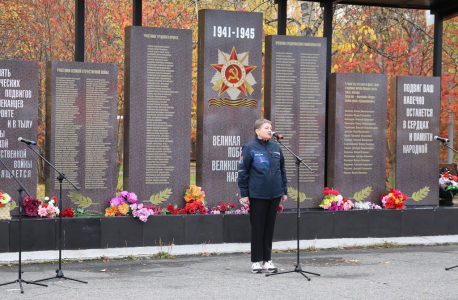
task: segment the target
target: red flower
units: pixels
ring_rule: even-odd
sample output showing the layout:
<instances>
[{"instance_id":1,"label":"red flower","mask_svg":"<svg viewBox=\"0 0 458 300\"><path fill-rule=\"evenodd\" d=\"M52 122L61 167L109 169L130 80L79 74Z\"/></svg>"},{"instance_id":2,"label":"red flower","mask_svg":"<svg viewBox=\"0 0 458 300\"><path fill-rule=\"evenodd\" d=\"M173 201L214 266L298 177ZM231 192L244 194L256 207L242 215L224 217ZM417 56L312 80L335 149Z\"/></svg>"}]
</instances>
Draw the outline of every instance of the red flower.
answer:
<instances>
[{"instance_id":1,"label":"red flower","mask_svg":"<svg viewBox=\"0 0 458 300\"><path fill-rule=\"evenodd\" d=\"M187 214L187 210L184 208L182 209L181 210L181 214L183 215Z\"/></svg>"},{"instance_id":2,"label":"red flower","mask_svg":"<svg viewBox=\"0 0 458 300\"><path fill-rule=\"evenodd\" d=\"M174 210L174 206L171 204L170 203L167 207L167 210L172 212Z\"/></svg>"},{"instance_id":3,"label":"red flower","mask_svg":"<svg viewBox=\"0 0 458 300\"><path fill-rule=\"evenodd\" d=\"M70 217L74 217L74 211L70 208L68 208L64 211L66 211L66 216L72 218Z\"/></svg>"},{"instance_id":4,"label":"red flower","mask_svg":"<svg viewBox=\"0 0 458 300\"><path fill-rule=\"evenodd\" d=\"M67 217L67 212L65 211L64 210L61 214L62 217Z\"/></svg>"},{"instance_id":5,"label":"red flower","mask_svg":"<svg viewBox=\"0 0 458 300\"><path fill-rule=\"evenodd\" d=\"M283 210L283 206L281 205L279 205L278 209L278 213L279 211L281 213Z\"/></svg>"},{"instance_id":6,"label":"red flower","mask_svg":"<svg viewBox=\"0 0 458 300\"><path fill-rule=\"evenodd\" d=\"M47 203L43 203L42 206L43 208L47 208L48 206L48 204Z\"/></svg>"},{"instance_id":7,"label":"red flower","mask_svg":"<svg viewBox=\"0 0 458 300\"><path fill-rule=\"evenodd\" d=\"M52 198L54 201L56 205L58 202L57 197L53 196Z\"/></svg>"},{"instance_id":8,"label":"red flower","mask_svg":"<svg viewBox=\"0 0 458 300\"><path fill-rule=\"evenodd\" d=\"M196 209L193 207L192 207L188 210L189 214L195 214L196 213Z\"/></svg>"},{"instance_id":9,"label":"red flower","mask_svg":"<svg viewBox=\"0 0 458 300\"><path fill-rule=\"evenodd\" d=\"M226 211L227 209L227 205L224 203L223 202L220 206L220 210L222 211Z\"/></svg>"},{"instance_id":10,"label":"red flower","mask_svg":"<svg viewBox=\"0 0 458 300\"><path fill-rule=\"evenodd\" d=\"M200 214L206 214L207 212L207 210L205 206L201 206L199 209Z\"/></svg>"},{"instance_id":11,"label":"red flower","mask_svg":"<svg viewBox=\"0 0 458 300\"><path fill-rule=\"evenodd\" d=\"M234 208L235 208L235 205L233 203L229 203L229 207Z\"/></svg>"},{"instance_id":12,"label":"red flower","mask_svg":"<svg viewBox=\"0 0 458 300\"><path fill-rule=\"evenodd\" d=\"M453 175L452 174L452 179L453 181L457 181L457 176Z\"/></svg>"},{"instance_id":13,"label":"red flower","mask_svg":"<svg viewBox=\"0 0 458 300\"><path fill-rule=\"evenodd\" d=\"M179 212L179 208L172 210L172 214L177 215Z\"/></svg>"}]
</instances>

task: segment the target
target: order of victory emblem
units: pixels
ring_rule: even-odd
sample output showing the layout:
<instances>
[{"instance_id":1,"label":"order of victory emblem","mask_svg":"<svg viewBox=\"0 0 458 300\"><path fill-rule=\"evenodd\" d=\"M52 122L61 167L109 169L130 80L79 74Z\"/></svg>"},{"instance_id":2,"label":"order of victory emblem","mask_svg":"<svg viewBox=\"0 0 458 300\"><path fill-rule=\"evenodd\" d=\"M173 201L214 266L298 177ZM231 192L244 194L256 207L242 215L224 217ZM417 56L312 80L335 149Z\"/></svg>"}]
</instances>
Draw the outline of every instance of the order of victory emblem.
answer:
<instances>
[{"instance_id":1,"label":"order of victory emblem","mask_svg":"<svg viewBox=\"0 0 458 300\"><path fill-rule=\"evenodd\" d=\"M226 92L230 97L218 98L220 99L213 98L209 100L210 106L221 106L244 107L256 107L258 101L254 99L249 100L243 97L239 97L240 93L246 96L253 94L253 88L251 87L257 83L254 77L251 73L257 66L250 66L248 62L249 56L249 52L242 53L238 55L234 46L230 54L225 53L219 50L218 59L218 64L210 64L217 71L210 82L214 85L212 90L219 91L219 96Z\"/></svg>"}]
</instances>

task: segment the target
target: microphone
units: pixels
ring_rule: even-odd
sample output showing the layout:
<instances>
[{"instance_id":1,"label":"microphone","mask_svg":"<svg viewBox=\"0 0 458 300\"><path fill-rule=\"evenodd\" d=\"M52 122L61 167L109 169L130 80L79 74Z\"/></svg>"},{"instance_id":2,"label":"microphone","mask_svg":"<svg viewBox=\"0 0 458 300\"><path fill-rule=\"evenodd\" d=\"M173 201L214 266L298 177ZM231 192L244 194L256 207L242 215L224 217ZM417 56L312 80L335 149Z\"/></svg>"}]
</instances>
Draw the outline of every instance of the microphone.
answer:
<instances>
[{"instance_id":1,"label":"microphone","mask_svg":"<svg viewBox=\"0 0 458 300\"><path fill-rule=\"evenodd\" d=\"M436 136L433 138L444 143L447 142L451 141L450 140L439 136Z\"/></svg>"},{"instance_id":2,"label":"microphone","mask_svg":"<svg viewBox=\"0 0 458 300\"><path fill-rule=\"evenodd\" d=\"M272 131L272 136L273 136L278 139L283 139L283 136L278 134L279 133L273 132Z\"/></svg>"},{"instance_id":3,"label":"microphone","mask_svg":"<svg viewBox=\"0 0 458 300\"><path fill-rule=\"evenodd\" d=\"M34 141L32 141L25 139L24 140L21 136L20 138L19 136L18 141L26 143L28 145L35 145L38 144Z\"/></svg>"}]
</instances>

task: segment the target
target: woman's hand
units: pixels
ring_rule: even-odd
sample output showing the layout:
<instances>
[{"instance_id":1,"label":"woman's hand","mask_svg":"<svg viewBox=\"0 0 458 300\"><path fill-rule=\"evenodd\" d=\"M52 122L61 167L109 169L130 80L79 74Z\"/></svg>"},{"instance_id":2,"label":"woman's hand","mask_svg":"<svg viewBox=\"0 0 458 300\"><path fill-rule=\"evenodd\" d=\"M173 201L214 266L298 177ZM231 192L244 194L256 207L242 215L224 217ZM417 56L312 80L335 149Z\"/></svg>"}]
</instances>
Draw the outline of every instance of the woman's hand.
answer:
<instances>
[{"instance_id":1,"label":"woman's hand","mask_svg":"<svg viewBox=\"0 0 458 300\"><path fill-rule=\"evenodd\" d=\"M244 197L240 199L242 202L248 205L250 204L249 197Z\"/></svg>"},{"instance_id":2,"label":"woman's hand","mask_svg":"<svg viewBox=\"0 0 458 300\"><path fill-rule=\"evenodd\" d=\"M287 199L287 195L283 195L280 200L280 202L285 202Z\"/></svg>"}]
</instances>

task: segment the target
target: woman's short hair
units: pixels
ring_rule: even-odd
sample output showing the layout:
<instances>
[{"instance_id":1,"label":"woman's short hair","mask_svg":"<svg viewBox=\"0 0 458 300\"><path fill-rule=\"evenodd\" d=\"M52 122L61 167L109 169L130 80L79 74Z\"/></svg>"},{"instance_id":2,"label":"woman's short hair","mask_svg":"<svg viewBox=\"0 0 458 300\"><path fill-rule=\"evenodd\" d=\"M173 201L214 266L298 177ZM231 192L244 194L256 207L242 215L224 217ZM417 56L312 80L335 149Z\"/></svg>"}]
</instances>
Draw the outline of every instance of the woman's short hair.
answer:
<instances>
[{"instance_id":1,"label":"woman's short hair","mask_svg":"<svg viewBox=\"0 0 458 300\"><path fill-rule=\"evenodd\" d=\"M255 134L256 132L256 130L260 128L264 123L267 123L272 124L270 120L266 119L262 118L264 119L259 119L255 121L254 128Z\"/></svg>"}]
</instances>

